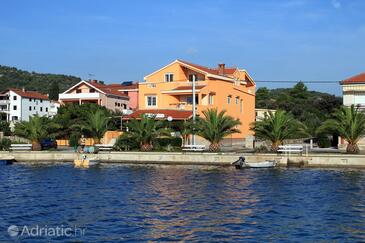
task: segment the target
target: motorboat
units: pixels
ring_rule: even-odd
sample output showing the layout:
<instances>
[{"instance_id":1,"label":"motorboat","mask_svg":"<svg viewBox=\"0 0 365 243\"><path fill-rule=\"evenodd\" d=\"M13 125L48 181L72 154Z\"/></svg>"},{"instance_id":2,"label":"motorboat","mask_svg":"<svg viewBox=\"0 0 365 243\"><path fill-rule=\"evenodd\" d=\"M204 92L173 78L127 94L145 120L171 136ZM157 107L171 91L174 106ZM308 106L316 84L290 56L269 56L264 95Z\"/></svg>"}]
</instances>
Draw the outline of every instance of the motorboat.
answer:
<instances>
[{"instance_id":1,"label":"motorboat","mask_svg":"<svg viewBox=\"0 0 365 243\"><path fill-rule=\"evenodd\" d=\"M80 157L75 159L74 162L74 166L77 167L87 168L91 166L95 166L100 164L100 160L94 157L90 157L90 158L86 155L82 153Z\"/></svg>"},{"instance_id":2,"label":"motorboat","mask_svg":"<svg viewBox=\"0 0 365 243\"><path fill-rule=\"evenodd\" d=\"M232 163L232 165L234 165L236 169L251 168L272 168L276 166L277 164L278 163L274 160L268 160L257 162L247 162L243 156L240 156L238 160Z\"/></svg>"}]
</instances>

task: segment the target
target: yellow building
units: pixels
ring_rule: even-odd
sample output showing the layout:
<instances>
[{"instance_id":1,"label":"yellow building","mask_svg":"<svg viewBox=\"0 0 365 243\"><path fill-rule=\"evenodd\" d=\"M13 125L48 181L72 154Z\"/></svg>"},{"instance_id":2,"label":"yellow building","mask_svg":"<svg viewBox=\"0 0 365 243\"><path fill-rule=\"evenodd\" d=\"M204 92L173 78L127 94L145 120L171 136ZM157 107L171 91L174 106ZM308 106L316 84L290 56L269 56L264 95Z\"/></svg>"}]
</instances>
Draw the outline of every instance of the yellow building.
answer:
<instances>
[{"instance_id":1,"label":"yellow building","mask_svg":"<svg viewBox=\"0 0 365 243\"><path fill-rule=\"evenodd\" d=\"M174 120L190 119L192 112L192 80L196 79L196 93L197 115L201 115L203 110L210 108L216 108L219 110L225 109L228 115L239 119L242 123L239 128L241 132L240 134L235 134L230 138L241 139L253 134L249 129L250 123L255 122L255 83L246 70L237 68L225 67L225 64L220 64L215 68L209 68L180 60L176 60L171 63L154 72L144 77L145 82L139 84L139 111L135 112L131 117L146 113L159 114L159 118L166 118L169 116Z\"/></svg>"}]
</instances>

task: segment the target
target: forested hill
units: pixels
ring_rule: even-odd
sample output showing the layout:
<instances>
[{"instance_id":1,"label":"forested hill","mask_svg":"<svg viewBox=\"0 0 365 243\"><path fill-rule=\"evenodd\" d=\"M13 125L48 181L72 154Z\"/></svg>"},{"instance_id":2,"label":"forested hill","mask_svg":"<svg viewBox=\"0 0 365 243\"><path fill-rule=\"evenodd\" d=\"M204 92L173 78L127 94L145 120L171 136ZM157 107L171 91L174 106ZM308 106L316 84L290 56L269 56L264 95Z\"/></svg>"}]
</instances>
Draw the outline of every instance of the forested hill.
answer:
<instances>
[{"instance_id":1,"label":"forested hill","mask_svg":"<svg viewBox=\"0 0 365 243\"><path fill-rule=\"evenodd\" d=\"M57 74L52 74L31 72L25 71L12 67L4 66L0 65L0 91L3 91L9 88L24 88L27 90L38 91L44 93L49 93L51 89L55 90L55 86L58 86L60 92L61 92L72 86L81 80L79 77Z\"/></svg>"},{"instance_id":2,"label":"forested hill","mask_svg":"<svg viewBox=\"0 0 365 243\"><path fill-rule=\"evenodd\" d=\"M275 89L259 88L256 93L256 108L280 109L289 111L298 119L306 123L316 121L322 121L326 119L330 116L334 109L339 108L342 104L342 98L330 94L313 91L309 91L303 82L298 82L293 88L279 89Z\"/></svg>"}]
</instances>

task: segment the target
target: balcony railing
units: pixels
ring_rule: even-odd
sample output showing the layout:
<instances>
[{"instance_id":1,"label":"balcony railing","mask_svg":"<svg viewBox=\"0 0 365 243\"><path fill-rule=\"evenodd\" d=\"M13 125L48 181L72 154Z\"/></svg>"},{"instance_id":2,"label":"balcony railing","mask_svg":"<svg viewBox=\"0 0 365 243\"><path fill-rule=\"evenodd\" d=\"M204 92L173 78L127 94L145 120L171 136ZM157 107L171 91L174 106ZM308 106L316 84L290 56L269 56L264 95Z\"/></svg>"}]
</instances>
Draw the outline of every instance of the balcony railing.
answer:
<instances>
[{"instance_id":1,"label":"balcony railing","mask_svg":"<svg viewBox=\"0 0 365 243\"><path fill-rule=\"evenodd\" d=\"M60 94L59 97L60 100L75 99L98 99L100 98L100 94L98 93L73 93L71 94Z\"/></svg>"}]
</instances>

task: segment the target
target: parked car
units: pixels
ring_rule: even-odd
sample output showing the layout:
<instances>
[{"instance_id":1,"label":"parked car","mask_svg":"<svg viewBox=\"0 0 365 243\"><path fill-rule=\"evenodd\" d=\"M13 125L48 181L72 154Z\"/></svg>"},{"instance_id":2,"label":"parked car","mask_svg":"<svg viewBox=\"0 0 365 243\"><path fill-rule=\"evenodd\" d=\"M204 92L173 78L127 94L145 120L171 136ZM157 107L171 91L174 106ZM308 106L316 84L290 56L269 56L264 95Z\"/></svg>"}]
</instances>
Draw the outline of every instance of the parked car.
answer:
<instances>
[{"instance_id":1,"label":"parked car","mask_svg":"<svg viewBox=\"0 0 365 243\"><path fill-rule=\"evenodd\" d=\"M40 142L42 150L53 149L51 148L56 149L57 149L57 142L55 140L51 139L44 139Z\"/></svg>"}]
</instances>

